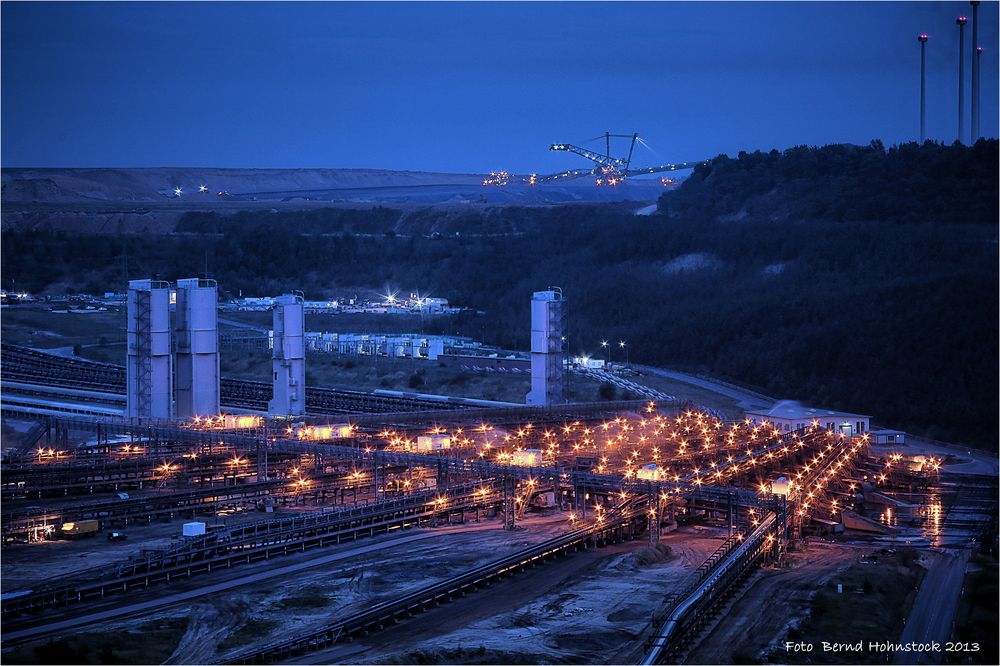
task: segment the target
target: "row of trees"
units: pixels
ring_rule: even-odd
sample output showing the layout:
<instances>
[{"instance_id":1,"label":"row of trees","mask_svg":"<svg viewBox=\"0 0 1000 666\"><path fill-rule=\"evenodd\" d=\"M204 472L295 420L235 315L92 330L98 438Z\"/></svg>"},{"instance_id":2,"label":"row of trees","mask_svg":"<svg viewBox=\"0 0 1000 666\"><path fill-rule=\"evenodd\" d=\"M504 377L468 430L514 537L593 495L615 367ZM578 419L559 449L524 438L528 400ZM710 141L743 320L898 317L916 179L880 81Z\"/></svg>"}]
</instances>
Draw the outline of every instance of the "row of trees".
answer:
<instances>
[{"instance_id":1,"label":"row of trees","mask_svg":"<svg viewBox=\"0 0 1000 666\"><path fill-rule=\"evenodd\" d=\"M562 286L569 300L569 345L572 352L599 353L600 339L628 339L631 361L700 371L759 387L772 395L873 415L878 423L991 448L997 440L998 307L996 201L971 204L941 191L939 208L958 207L971 217L966 222L927 214L914 220L909 202L873 218L746 215L738 222L696 202L729 199L731 206L743 206L795 174L797 186L813 192L830 186L828 163L884 158L892 169L880 172L888 192L896 192L926 168L920 155L932 155L941 174L959 173L971 159L979 172L996 174L996 143L982 142L973 148L923 146L881 151L879 147L806 149L721 159L660 201L665 215L638 218L617 205L490 209L473 226L506 232L470 234L463 218L442 218L434 235L409 234L398 210L256 213L211 222L189 217L185 235L120 237L76 236L43 232L4 232L3 272L31 291L77 283L91 292L123 288L122 257L127 254L134 274L175 278L202 272L207 254L210 270L228 292L271 294L295 288L316 299L336 290L416 289L486 313L432 321L435 330L470 335L505 347L528 348L530 292L551 285ZM993 222L988 225L969 211L993 205ZM734 169L743 184L737 187L720 175ZM368 232L330 232L330 223ZM837 196L859 203L864 197L843 190ZM432 212L422 211L419 226L423 230Z\"/></svg>"},{"instance_id":2,"label":"row of trees","mask_svg":"<svg viewBox=\"0 0 1000 666\"><path fill-rule=\"evenodd\" d=\"M782 151L741 153L735 159L722 155L697 168L678 190L663 194L659 202L661 211L673 217L687 217L771 220L775 219L850 221L915 222L927 220L949 224L996 224L997 218L998 179L997 140L980 140L973 146L939 144L933 142L904 144L887 149L877 140L865 147L839 144L816 148L801 146Z\"/></svg>"}]
</instances>

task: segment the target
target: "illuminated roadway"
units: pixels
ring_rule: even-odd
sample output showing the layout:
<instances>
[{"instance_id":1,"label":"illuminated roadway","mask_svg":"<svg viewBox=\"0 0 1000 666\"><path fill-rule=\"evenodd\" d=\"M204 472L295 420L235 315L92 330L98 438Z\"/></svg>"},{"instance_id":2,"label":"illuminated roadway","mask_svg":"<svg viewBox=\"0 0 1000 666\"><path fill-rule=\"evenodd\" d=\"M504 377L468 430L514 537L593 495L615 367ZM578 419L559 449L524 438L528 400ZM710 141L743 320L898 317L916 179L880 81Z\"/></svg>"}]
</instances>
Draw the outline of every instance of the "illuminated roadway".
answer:
<instances>
[{"instance_id":1,"label":"illuminated roadway","mask_svg":"<svg viewBox=\"0 0 1000 666\"><path fill-rule=\"evenodd\" d=\"M899 650L893 660L898 664L936 664L941 662L946 641L950 639L953 621L963 586L966 567L970 554L968 549L957 551L947 549L934 554L934 558L922 583L899 641L903 646L911 642L926 644L938 642L941 652L925 651L920 652Z\"/></svg>"}]
</instances>

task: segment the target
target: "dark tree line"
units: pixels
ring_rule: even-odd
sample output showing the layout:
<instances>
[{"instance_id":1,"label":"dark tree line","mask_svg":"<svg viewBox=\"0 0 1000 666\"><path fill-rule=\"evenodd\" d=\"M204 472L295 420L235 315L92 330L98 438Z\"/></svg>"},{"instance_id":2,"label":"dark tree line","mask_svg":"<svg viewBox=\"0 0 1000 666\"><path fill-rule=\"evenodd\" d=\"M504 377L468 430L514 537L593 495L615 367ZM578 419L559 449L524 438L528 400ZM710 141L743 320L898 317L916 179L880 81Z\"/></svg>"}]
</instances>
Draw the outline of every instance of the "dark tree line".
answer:
<instances>
[{"instance_id":1,"label":"dark tree line","mask_svg":"<svg viewBox=\"0 0 1000 666\"><path fill-rule=\"evenodd\" d=\"M997 442L997 144L993 140L968 149L959 146L829 147L718 158L660 201L663 216L637 217L621 206L510 207L435 219L433 210L404 215L388 209L192 215L181 222L184 235L111 237L16 231L4 232L2 273L30 291L76 284L82 291L99 292L123 288L123 254L128 254L135 276L157 274L169 280L202 272L207 251L210 270L230 294L274 294L294 287L317 299L335 290L417 289L486 312L435 322L435 329L466 334L508 347L528 348L530 292L552 285L562 286L569 300L569 344L572 352L599 353L600 339L627 339L632 361L706 372L820 406L872 414L878 423L990 448ZM948 189L949 182L968 179L980 190ZM925 178L930 163L935 179Z\"/></svg>"},{"instance_id":2,"label":"dark tree line","mask_svg":"<svg viewBox=\"0 0 1000 666\"><path fill-rule=\"evenodd\" d=\"M998 191L997 140L979 140L974 146L908 143L886 149L878 140L865 147L839 144L816 148L801 146L782 151L740 153L736 159L723 155L697 167L681 187L660 197L659 209L671 216L741 219L908 222L931 221L948 224L996 224Z\"/></svg>"}]
</instances>

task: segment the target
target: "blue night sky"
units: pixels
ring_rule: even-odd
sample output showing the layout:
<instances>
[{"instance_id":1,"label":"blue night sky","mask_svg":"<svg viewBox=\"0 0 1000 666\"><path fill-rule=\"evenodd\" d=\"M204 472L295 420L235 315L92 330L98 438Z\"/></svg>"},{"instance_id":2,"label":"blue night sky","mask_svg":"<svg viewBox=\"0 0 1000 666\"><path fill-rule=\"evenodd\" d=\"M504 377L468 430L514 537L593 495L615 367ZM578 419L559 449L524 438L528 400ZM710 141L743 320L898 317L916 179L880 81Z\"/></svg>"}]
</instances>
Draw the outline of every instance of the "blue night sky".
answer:
<instances>
[{"instance_id":1,"label":"blue night sky","mask_svg":"<svg viewBox=\"0 0 1000 666\"><path fill-rule=\"evenodd\" d=\"M968 3L426 3L6 3L2 4L2 166L67 166L366 167L450 171L545 171L580 165L578 157L546 151L551 142L583 142L604 132L639 132L657 153L639 152L637 163L693 160L745 150L882 139L887 145L918 137L919 32L928 32L928 137L951 142L956 138L958 37L955 16L972 13ZM998 3L985 1L980 8L982 134L998 136ZM966 29L966 49L971 51L971 23Z\"/></svg>"}]
</instances>

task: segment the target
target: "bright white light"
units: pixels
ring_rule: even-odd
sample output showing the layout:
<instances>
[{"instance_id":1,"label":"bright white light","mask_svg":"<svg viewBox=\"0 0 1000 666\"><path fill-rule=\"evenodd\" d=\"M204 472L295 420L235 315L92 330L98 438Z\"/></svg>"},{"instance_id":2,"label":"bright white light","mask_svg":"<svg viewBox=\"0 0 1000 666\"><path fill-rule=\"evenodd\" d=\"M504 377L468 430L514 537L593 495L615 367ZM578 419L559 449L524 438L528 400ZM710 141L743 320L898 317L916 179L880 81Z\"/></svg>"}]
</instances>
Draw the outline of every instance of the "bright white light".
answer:
<instances>
[{"instance_id":1,"label":"bright white light","mask_svg":"<svg viewBox=\"0 0 1000 666\"><path fill-rule=\"evenodd\" d=\"M207 185L203 185L205 184L199 186L199 190L198 191L203 193L208 191Z\"/></svg>"},{"instance_id":2,"label":"bright white light","mask_svg":"<svg viewBox=\"0 0 1000 666\"><path fill-rule=\"evenodd\" d=\"M180 197L182 193L182 189L179 187L175 187L174 190L174 196Z\"/></svg>"}]
</instances>

